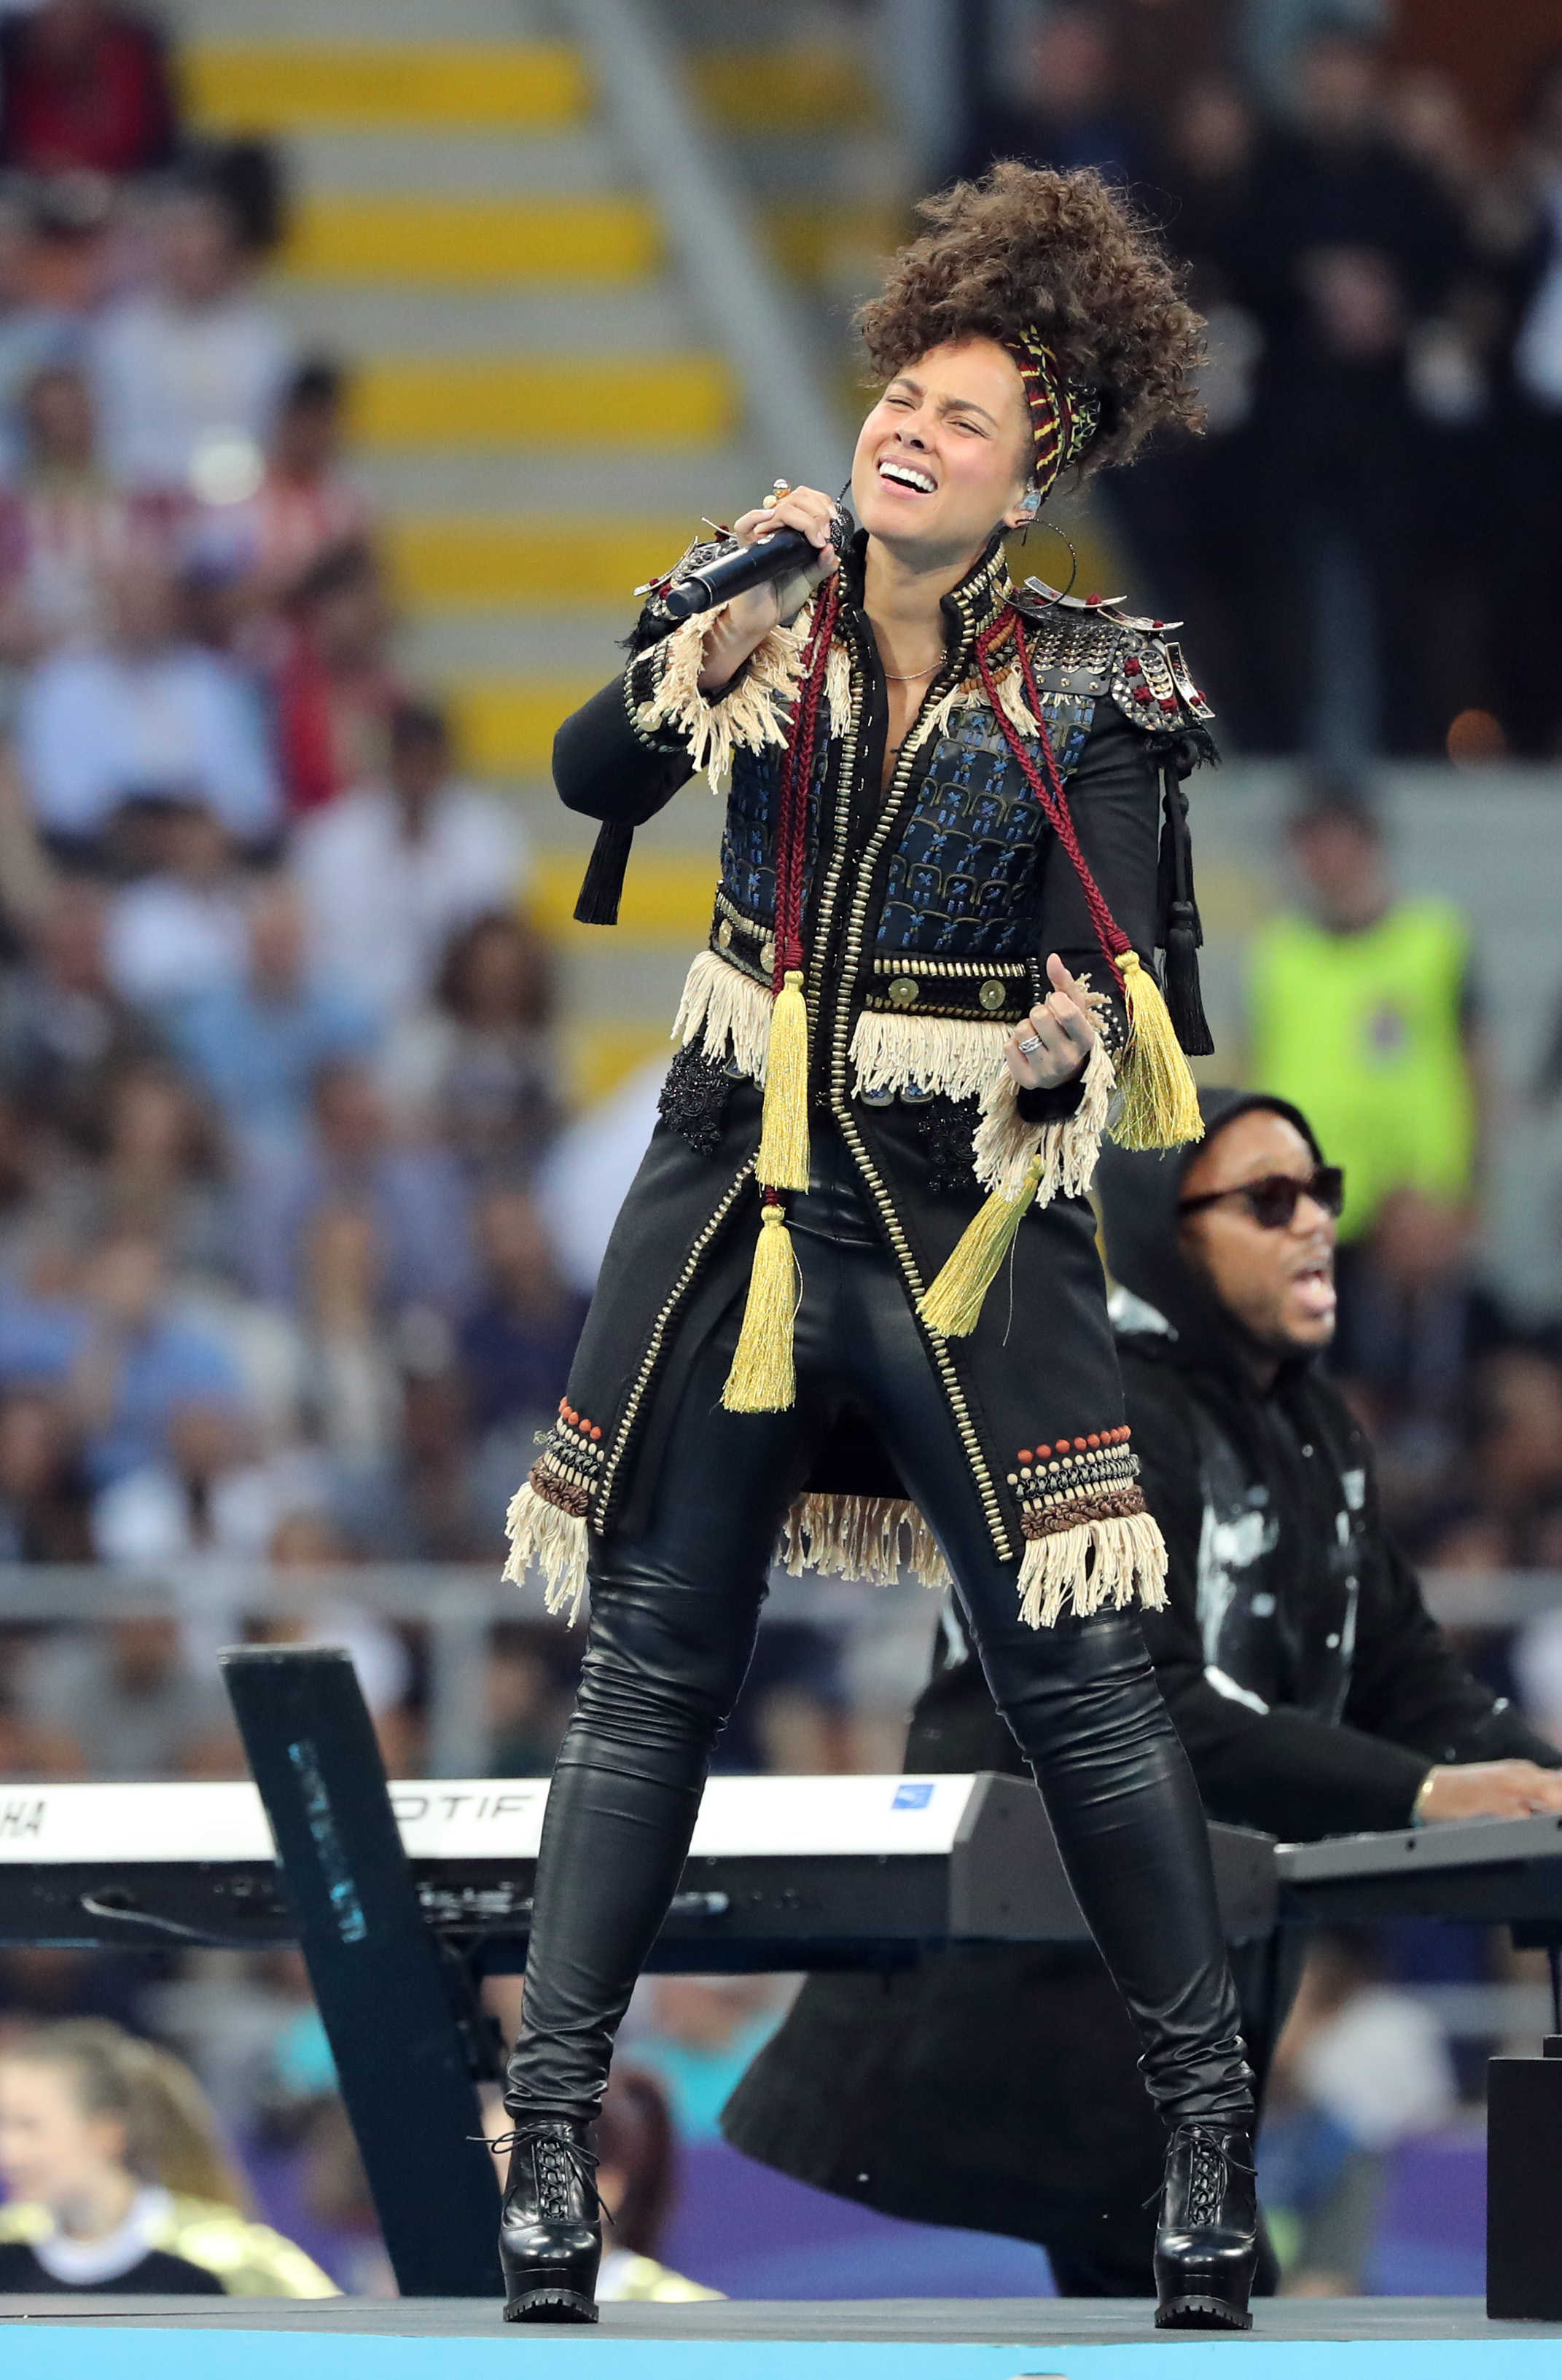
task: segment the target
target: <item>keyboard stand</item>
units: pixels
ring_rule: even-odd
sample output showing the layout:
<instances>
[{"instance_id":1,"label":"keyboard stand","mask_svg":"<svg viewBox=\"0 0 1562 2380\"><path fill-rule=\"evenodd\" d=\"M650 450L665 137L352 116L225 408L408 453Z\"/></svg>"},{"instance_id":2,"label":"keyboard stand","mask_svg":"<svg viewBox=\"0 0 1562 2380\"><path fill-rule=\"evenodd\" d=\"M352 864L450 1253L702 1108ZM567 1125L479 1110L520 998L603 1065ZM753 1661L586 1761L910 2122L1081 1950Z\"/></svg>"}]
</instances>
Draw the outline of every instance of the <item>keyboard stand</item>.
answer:
<instances>
[{"instance_id":1,"label":"keyboard stand","mask_svg":"<svg viewBox=\"0 0 1562 2380\"><path fill-rule=\"evenodd\" d=\"M219 1655L224 1680L275 1844L281 1877L398 2289L403 2298L484 2298L503 2295L495 2246L500 2198L492 2156L479 2136L483 2130L473 2076L494 2069L479 2035L483 2020L460 1954L442 1949L423 1916L393 1813L377 1742L349 1656L339 1649L244 1647Z\"/></svg>"}]
</instances>

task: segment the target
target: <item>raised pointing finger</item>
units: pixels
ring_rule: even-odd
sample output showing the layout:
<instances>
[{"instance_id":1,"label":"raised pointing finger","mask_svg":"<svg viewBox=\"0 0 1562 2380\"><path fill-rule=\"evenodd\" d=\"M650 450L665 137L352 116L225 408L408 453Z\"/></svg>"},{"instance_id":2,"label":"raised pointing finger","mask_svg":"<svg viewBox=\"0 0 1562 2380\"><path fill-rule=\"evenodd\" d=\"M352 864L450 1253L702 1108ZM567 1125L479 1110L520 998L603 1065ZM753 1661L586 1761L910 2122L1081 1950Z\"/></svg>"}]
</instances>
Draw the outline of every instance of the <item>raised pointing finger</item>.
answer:
<instances>
[{"instance_id":1,"label":"raised pointing finger","mask_svg":"<svg viewBox=\"0 0 1562 2380\"><path fill-rule=\"evenodd\" d=\"M1057 953L1051 953L1046 962L1046 974L1055 990L1076 1001L1082 1008L1087 1001L1087 987L1074 977Z\"/></svg>"}]
</instances>

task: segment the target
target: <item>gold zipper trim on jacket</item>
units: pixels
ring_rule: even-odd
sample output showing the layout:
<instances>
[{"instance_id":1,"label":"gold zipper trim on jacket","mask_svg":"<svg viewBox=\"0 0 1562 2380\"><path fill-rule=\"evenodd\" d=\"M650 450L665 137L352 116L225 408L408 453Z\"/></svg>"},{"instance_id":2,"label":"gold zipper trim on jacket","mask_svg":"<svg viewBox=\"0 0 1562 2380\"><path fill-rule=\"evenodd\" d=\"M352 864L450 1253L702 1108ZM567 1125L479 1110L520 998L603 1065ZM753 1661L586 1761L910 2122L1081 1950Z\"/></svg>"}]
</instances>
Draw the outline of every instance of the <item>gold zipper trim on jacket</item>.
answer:
<instances>
[{"instance_id":1,"label":"gold zipper trim on jacket","mask_svg":"<svg viewBox=\"0 0 1562 2380\"><path fill-rule=\"evenodd\" d=\"M974 1477L991 1537L1000 1560L1014 1560L1014 1550L995 1488L966 1398L946 1342L927 1330L919 1315L918 1319L940 1378L963 1449ZM837 1123L872 1196L905 1279L915 1309L924 1286L909 1244L892 1203L845 1101L843 1067L841 1096L831 1099ZM836 1086L832 1068L832 1092Z\"/></svg>"},{"instance_id":2,"label":"gold zipper trim on jacket","mask_svg":"<svg viewBox=\"0 0 1562 2380\"><path fill-rule=\"evenodd\" d=\"M855 692L841 746L837 772L831 856L821 881L811 947L822 961L827 949L849 836L852 795L861 710L866 689L866 674L855 637L842 626ZM994 590L1002 577L1007 590L1007 565L1001 547L965 600L955 599L964 627L959 645L924 699L918 724L931 714L933 694L949 679L961 683L978 613L974 600L980 594L983 621L995 617ZM805 990L811 1059L819 1045L821 988L819 964L808 965ZM895 795L902 764L918 747L914 730L902 749L880 818Z\"/></svg>"},{"instance_id":3,"label":"gold zipper trim on jacket","mask_svg":"<svg viewBox=\"0 0 1562 2380\"><path fill-rule=\"evenodd\" d=\"M863 851L855 897L848 917L830 1056L830 1097L832 1111L870 1192L916 1308L924 1287L910 1245L851 1113L847 1087L851 1002L861 950L874 868L905 799L912 766L935 722L940 687L960 669L966 640L962 638L959 654L929 690L917 722L904 743L875 824ZM946 1342L921 1326L977 1486L993 1544L1002 1560L1016 1557L993 1477ZM837 833L837 853L831 873L838 878L845 841ZM842 784L848 783L843 755Z\"/></svg>"},{"instance_id":4,"label":"gold zipper trim on jacket","mask_svg":"<svg viewBox=\"0 0 1562 2380\"><path fill-rule=\"evenodd\" d=\"M596 1512L592 1515L592 1524L601 1533L610 1506L615 1477L626 1450L641 1405L659 1359L667 1327L692 1281L709 1246L753 1172L758 1151L745 1161L694 1241L672 1289L656 1316L609 1453L599 1477Z\"/></svg>"},{"instance_id":5,"label":"gold zipper trim on jacket","mask_svg":"<svg viewBox=\"0 0 1562 2380\"><path fill-rule=\"evenodd\" d=\"M805 988L811 1063L820 1046L823 956L827 949L849 836L851 804L860 711L866 690L858 652L848 638L848 664L857 678L856 699L852 702L847 729L842 738L837 771L831 855L821 881L811 949L819 954L819 963L808 965Z\"/></svg>"}]
</instances>

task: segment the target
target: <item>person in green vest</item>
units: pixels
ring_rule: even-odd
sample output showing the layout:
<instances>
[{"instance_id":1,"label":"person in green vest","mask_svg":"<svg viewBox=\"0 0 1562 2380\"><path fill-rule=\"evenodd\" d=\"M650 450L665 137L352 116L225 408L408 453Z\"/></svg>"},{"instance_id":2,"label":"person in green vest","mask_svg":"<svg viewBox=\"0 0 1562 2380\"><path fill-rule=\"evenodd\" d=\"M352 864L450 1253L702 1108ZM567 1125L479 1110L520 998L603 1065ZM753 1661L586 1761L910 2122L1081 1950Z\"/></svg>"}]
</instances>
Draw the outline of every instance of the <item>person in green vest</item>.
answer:
<instances>
[{"instance_id":1,"label":"person in green vest","mask_svg":"<svg viewBox=\"0 0 1562 2380\"><path fill-rule=\"evenodd\" d=\"M1326 782L1289 820L1286 844L1303 887L1305 906L1279 910L1261 926L1251 947L1248 1000L1248 1079L1301 1108L1346 1173L1347 1201L1338 1227L1342 1243L1362 1240L1393 1194L1409 1191L1453 1219L1473 1200L1480 1167L1483 1062L1468 924L1454 904L1434 895L1401 895L1392 883L1380 820L1350 785Z\"/></svg>"}]
</instances>

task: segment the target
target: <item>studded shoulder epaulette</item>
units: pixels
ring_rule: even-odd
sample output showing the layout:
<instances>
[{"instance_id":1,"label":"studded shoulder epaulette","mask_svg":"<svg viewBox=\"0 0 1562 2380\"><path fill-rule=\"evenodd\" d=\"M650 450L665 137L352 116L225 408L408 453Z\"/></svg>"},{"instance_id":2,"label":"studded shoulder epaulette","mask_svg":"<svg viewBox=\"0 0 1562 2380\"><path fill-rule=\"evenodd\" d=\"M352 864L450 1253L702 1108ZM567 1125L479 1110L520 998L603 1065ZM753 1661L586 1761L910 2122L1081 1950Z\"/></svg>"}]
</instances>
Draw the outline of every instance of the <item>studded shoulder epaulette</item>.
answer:
<instances>
[{"instance_id":1,"label":"studded shoulder epaulette","mask_svg":"<svg viewBox=\"0 0 1562 2380\"><path fill-rule=\"evenodd\" d=\"M1163 987L1167 1017L1184 1055L1208 1055L1214 1050L1199 980L1198 953L1203 939L1196 898L1183 779L1201 762L1218 757L1208 723L1214 713L1187 670L1180 647L1168 633L1181 623L1129 615L1117 597L1073 597L1031 578L1010 599L1022 620L1043 707L1083 703L1108 694L1126 718L1154 740L1150 748L1161 785L1163 825L1160 846L1156 944L1165 953Z\"/></svg>"},{"instance_id":2,"label":"studded shoulder epaulette","mask_svg":"<svg viewBox=\"0 0 1562 2380\"><path fill-rule=\"evenodd\" d=\"M1039 684L1061 691L1109 694L1128 718L1147 733L1176 733L1208 722L1214 714L1187 668L1180 645L1170 635L1182 623L1132 615L1122 610L1122 597L1067 594L1031 577L1015 591L1014 604L1024 619Z\"/></svg>"}]
</instances>

